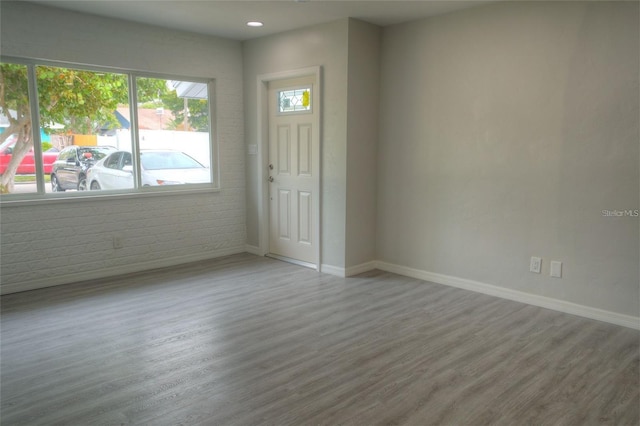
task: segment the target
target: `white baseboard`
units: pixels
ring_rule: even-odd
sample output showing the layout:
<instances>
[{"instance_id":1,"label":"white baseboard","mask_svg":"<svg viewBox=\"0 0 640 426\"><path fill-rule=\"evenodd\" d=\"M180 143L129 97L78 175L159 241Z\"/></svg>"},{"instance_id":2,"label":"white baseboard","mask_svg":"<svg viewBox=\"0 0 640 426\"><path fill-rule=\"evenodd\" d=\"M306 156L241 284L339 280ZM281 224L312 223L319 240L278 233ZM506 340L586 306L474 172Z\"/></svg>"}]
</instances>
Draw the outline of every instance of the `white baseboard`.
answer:
<instances>
[{"instance_id":1,"label":"white baseboard","mask_svg":"<svg viewBox=\"0 0 640 426\"><path fill-rule=\"evenodd\" d=\"M340 277L348 277L370 271L376 269L377 261L372 261L346 268L338 267L332 265L324 264L321 265L321 272Z\"/></svg>"},{"instance_id":2,"label":"white baseboard","mask_svg":"<svg viewBox=\"0 0 640 426\"><path fill-rule=\"evenodd\" d=\"M346 268L345 273L346 277L357 275L363 273L376 269L377 261L368 262L353 266Z\"/></svg>"},{"instance_id":3,"label":"white baseboard","mask_svg":"<svg viewBox=\"0 0 640 426\"><path fill-rule=\"evenodd\" d=\"M480 282L421 270L379 261L376 261L376 268L381 270L436 283L472 291L515 301L558 311L614 324L634 329L640 330L640 317L636 317L604 310L551 298L523 292Z\"/></svg>"},{"instance_id":4,"label":"white baseboard","mask_svg":"<svg viewBox=\"0 0 640 426\"><path fill-rule=\"evenodd\" d=\"M340 277L345 278L346 274L345 268L338 267L326 264L322 264L321 267L320 272Z\"/></svg>"},{"instance_id":5,"label":"white baseboard","mask_svg":"<svg viewBox=\"0 0 640 426\"><path fill-rule=\"evenodd\" d=\"M640 317L636 317L528 293L476 281L416 269L380 261L373 261L346 268L338 267L325 264L321 265L321 272L344 278L377 269L410 277L502 298L614 324L634 329L640 330ZM247 245L243 247L239 247L207 252L196 255L179 256L167 259L162 259L125 266L121 266L83 273L66 275L17 283L3 284L0 288L0 294L6 294L102 278L172 266L246 252L262 256L258 247Z\"/></svg>"},{"instance_id":6,"label":"white baseboard","mask_svg":"<svg viewBox=\"0 0 640 426\"><path fill-rule=\"evenodd\" d=\"M179 265L199 261L246 252L244 247L231 248L204 252L200 254L194 255L177 256L177 257L161 259L124 266L119 266L81 273L64 275L44 279L40 279L15 283L3 284L0 288L0 294L7 294L49 287L91 280L106 278L126 274Z\"/></svg>"}]
</instances>

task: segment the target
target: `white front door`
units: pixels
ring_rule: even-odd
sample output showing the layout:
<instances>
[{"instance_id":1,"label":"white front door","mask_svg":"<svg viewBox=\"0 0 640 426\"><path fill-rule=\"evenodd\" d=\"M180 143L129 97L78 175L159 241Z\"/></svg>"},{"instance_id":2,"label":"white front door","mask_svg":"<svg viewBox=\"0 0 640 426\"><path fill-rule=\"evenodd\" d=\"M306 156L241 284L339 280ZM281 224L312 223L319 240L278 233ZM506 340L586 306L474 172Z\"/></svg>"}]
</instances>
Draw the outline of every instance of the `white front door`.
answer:
<instances>
[{"instance_id":1,"label":"white front door","mask_svg":"<svg viewBox=\"0 0 640 426\"><path fill-rule=\"evenodd\" d=\"M315 92L315 76L294 79L269 82L268 93L269 109L269 253L275 255L315 265L317 261L318 243L317 239L319 191L319 120L319 96Z\"/></svg>"}]
</instances>

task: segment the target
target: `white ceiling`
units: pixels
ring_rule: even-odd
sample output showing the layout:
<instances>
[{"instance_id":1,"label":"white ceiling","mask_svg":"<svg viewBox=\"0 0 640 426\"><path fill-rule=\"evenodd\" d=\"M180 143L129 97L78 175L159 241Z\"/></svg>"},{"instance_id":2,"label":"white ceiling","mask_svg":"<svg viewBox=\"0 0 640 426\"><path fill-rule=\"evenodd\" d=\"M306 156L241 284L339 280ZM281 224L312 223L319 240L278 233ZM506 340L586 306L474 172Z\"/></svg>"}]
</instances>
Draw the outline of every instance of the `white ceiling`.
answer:
<instances>
[{"instance_id":1,"label":"white ceiling","mask_svg":"<svg viewBox=\"0 0 640 426\"><path fill-rule=\"evenodd\" d=\"M490 2L482 0L461 1L455 0L434 1L430 0L282 0L260 0L256 1L238 0L221 1L217 0L128 0L28 0L40 4L103 16L116 18L174 29L240 40L245 40L294 29L350 17L359 19L382 26L390 25L442 14ZM264 28L248 28L245 23L251 20L258 20L264 22Z\"/></svg>"}]
</instances>

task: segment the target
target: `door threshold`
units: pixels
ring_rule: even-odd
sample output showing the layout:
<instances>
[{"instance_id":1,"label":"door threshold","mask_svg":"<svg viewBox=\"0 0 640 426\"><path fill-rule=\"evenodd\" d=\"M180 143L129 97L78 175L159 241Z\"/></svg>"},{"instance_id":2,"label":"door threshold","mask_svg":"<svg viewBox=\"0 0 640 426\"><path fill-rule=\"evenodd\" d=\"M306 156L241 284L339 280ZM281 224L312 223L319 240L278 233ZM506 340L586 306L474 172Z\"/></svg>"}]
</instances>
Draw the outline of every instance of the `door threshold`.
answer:
<instances>
[{"instance_id":1,"label":"door threshold","mask_svg":"<svg viewBox=\"0 0 640 426\"><path fill-rule=\"evenodd\" d=\"M267 257L286 262L316 270L317 270L317 265L312 263L299 260L283 256L270 253L265 255Z\"/></svg>"}]
</instances>

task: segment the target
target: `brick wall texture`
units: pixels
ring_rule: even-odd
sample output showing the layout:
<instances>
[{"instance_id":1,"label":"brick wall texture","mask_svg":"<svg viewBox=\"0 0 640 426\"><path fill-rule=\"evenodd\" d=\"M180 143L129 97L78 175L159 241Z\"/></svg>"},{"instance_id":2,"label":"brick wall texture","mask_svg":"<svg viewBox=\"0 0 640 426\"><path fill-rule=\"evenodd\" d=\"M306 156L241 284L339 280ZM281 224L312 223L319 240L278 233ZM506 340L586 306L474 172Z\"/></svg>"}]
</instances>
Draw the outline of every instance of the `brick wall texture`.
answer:
<instances>
[{"instance_id":1,"label":"brick wall texture","mask_svg":"<svg viewBox=\"0 0 640 426\"><path fill-rule=\"evenodd\" d=\"M217 140L220 189L197 193L113 196L96 199L47 200L31 203L2 203L0 210L0 285L3 293L18 291L170 265L244 251L246 238L245 223L245 185L244 112L242 92L242 45L238 42L146 26L123 21L78 14L31 4L3 4L0 40L3 55L64 61L159 73L168 76L210 78L215 81L214 132ZM114 236L121 237L123 248L114 249ZM50 28L56 28L56 37L51 37Z\"/></svg>"}]
</instances>

